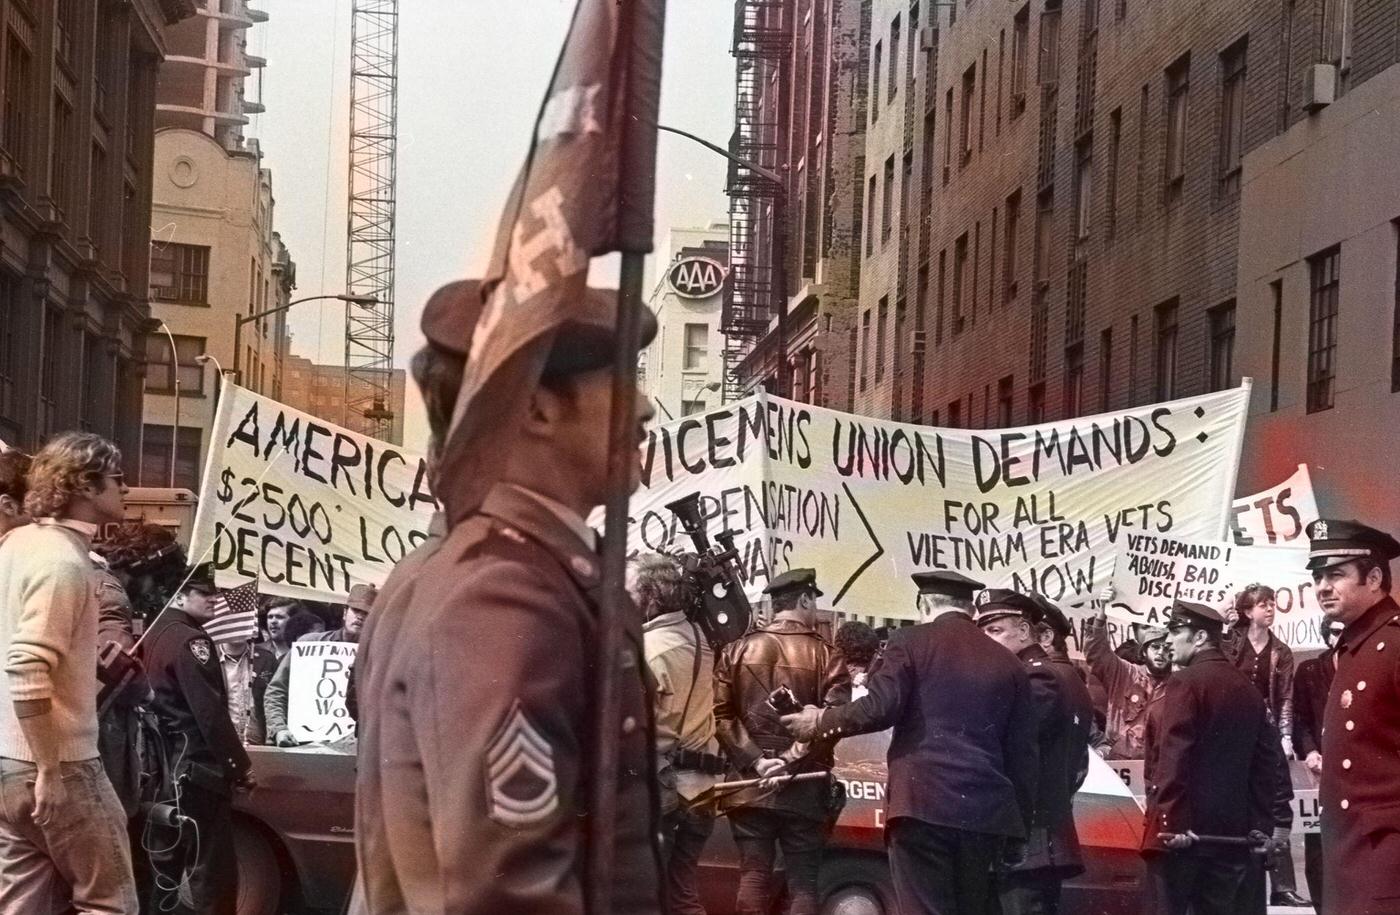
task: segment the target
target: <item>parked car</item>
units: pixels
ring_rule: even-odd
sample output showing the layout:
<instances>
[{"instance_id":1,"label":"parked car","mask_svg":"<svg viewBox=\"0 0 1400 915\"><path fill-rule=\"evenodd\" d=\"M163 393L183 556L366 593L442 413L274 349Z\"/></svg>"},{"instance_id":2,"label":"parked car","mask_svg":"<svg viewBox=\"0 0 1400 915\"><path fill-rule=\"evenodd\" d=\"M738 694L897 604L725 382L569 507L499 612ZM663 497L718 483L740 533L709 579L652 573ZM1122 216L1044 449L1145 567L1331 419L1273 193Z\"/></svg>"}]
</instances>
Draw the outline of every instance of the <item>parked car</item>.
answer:
<instances>
[{"instance_id":1,"label":"parked car","mask_svg":"<svg viewBox=\"0 0 1400 915\"><path fill-rule=\"evenodd\" d=\"M354 877L353 812L354 758L349 747L286 748L250 747L259 784L252 794L240 797L235 806L235 840L240 876L238 915L281 915L288 912L341 910ZM896 911L882 835L888 732L844 740L838 745L836 774L847 788L848 801L834 829L821 870L822 915L889 915ZM1142 809L1117 774L1091 753L1091 774L1075 801L1076 818L1086 857L1086 873L1067 884L1063 911L1068 915L1132 915L1140 910L1142 867L1137 851L1142 831ZM738 856L726 822L720 823L707 847L701 867L701 896L711 915L731 913L737 888Z\"/></svg>"}]
</instances>

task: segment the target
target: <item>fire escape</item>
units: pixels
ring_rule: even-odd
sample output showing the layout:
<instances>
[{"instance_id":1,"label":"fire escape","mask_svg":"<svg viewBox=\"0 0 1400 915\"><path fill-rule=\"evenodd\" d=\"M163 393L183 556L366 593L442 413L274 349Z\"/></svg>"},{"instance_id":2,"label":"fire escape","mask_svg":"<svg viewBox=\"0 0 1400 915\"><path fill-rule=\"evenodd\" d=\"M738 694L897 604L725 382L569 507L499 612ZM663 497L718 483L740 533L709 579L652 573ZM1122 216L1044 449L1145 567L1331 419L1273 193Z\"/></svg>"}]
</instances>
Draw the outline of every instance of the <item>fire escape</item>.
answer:
<instances>
[{"instance_id":1,"label":"fire escape","mask_svg":"<svg viewBox=\"0 0 1400 915\"><path fill-rule=\"evenodd\" d=\"M721 331L725 338L724 359L724 401L742 398L745 387L738 375L738 366L768 329L782 284L776 281L779 266L773 261L775 222L782 217L781 188L770 179L736 163L731 163L726 188L730 201L730 269L721 316ZM732 53L736 60L735 128L730 143L732 153L742 160L776 172L780 167L782 113L779 75L791 52L792 36L786 10L792 0L736 0Z\"/></svg>"}]
</instances>

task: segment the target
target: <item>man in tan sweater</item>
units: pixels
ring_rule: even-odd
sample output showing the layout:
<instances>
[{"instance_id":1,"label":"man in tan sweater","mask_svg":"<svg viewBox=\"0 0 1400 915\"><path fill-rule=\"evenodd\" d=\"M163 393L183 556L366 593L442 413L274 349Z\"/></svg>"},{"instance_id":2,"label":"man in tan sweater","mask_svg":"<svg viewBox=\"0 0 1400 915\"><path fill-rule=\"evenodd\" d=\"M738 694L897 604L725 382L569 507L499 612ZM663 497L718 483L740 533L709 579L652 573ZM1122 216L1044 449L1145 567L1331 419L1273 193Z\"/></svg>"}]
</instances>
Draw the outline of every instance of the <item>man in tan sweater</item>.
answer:
<instances>
[{"instance_id":1,"label":"man in tan sweater","mask_svg":"<svg viewBox=\"0 0 1400 915\"><path fill-rule=\"evenodd\" d=\"M68 897L77 913L137 913L138 904L126 831L126 816L98 758L95 674L97 663L97 604L90 551L92 536L101 524L122 519L126 488L116 447L99 436L71 432L54 438L32 461L24 507L34 522L10 530L0 538L0 653L5 667L0 682L0 913L62 910Z\"/></svg>"}]
</instances>

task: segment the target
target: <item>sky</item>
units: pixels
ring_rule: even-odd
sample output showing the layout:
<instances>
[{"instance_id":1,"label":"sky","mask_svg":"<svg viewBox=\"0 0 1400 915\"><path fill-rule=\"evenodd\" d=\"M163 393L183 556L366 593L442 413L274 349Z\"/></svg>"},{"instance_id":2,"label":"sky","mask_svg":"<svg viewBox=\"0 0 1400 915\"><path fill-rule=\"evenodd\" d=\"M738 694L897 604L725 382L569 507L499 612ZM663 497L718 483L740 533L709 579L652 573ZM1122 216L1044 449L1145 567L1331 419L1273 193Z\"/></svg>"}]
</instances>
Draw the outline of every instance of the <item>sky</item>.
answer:
<instances>
[{"instance_id":1,"label":"sky","mask_svg":"<svg viewBox=\"0 0 1400 915\"><path fill-rule=\"evenodd\" d=\"M403 367L423 341L417 325L422 305L433 290L448 280L477 275L484 269L508 189L525 156L529 135L573 9L573 0L400 0L395 363ZM247 97L262 100L266 113L251 116L247 135L258 139L273 180L276 203L274 222L297 265L297 297L344 292L350 23L352 0L257 0L271 18L249 34L249 51L266 59L267 67L249 79ZM668 0L660 122L725 144L733 128L733 60L729 53L733 6L723 0ZM726 217L725 160L685 139L664 134L659 141L656 246L663 255L670 226L703 226ZM291 310L292 351L319 362L338 363L344 359L344 304L309 302ZM427 438L421 405L411 383L405 418L405 445L421 450Z\"/></svg>"}]
</instances>

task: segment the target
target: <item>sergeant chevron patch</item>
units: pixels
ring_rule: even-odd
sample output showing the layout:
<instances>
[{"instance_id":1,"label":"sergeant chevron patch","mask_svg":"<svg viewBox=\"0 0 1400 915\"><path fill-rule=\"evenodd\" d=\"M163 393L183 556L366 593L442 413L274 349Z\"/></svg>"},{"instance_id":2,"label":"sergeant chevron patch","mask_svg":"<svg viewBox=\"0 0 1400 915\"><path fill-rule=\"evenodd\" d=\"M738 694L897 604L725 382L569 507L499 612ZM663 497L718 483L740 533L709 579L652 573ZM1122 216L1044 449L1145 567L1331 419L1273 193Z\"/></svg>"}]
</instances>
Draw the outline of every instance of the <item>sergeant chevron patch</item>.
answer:
<instances>
[{"instance_id":1,"label":"sergeant chevron patch","mask_svg":"<svg viewBox=\"0 0 1400 915\"><path fill-rule=\"evenodd\" d=\"M487 748L487 784L491 818L504 825L514 827L530 826L542 822L557 810L559 803L553 748L525 714L517 699L511 707Z\"/></svg>"}]
</instances>

